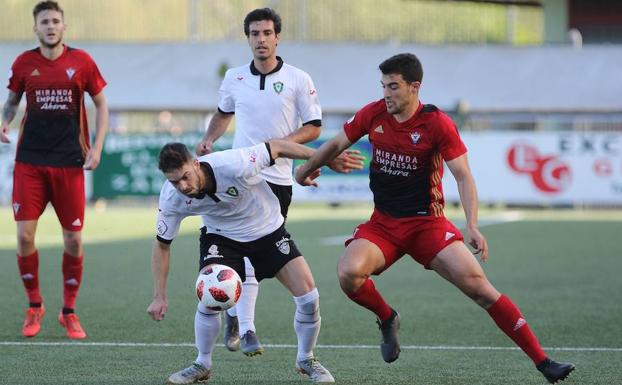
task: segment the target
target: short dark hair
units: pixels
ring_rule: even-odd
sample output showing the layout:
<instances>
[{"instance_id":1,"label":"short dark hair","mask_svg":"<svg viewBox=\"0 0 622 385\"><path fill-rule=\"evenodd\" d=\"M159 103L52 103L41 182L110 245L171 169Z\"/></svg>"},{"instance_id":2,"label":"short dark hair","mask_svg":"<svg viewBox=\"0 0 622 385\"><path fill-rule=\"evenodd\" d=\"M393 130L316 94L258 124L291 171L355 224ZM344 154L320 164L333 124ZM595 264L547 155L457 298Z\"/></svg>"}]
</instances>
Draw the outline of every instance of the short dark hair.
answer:
<instances>
[{"instance_id":1,"label":"short dark hair","mask_svg":"<svg viewBox=\"0 0 622 385\"><path fill-rule=\"evenodd\" d=\"M247 14L244 20L244 34L248 37L250 33L250 23L258 21L269 20L273 21L275 33L280 35L281 29L281 19L280 15L270 8L260 8L254 10Z\"/></svg>"},{"instance_id":2,"label":"short dark hair","mask_svg":"<svg viewBox=\"0 0 622 385\"><path fill-rule=\"evenodd\" d=\"M194 159L185 144L177 142L171 142L173 143L168 143L163 146L159 154L159 169L164 173L181 169L183 165Z\"/></svg>"},{"instance_id":3,"label":"short dark hair","mask_svg":"<svg viewBox=\"0 0 622 385\"><path fill-rule=\"evenodd\" d=\"M36 18L39 13L43 11L50 10L56 11L60 12L63 17L64 17L64 12L63 10L58 3L58 2L51 0L45 0L47 1L42 1L37 4L33 9L33 16L36 23Z\"/></svg>"},{"instance_id":4,"label":"short dark hair","mask_svg":"<svg viewBox=\"0 0 622 385\"><path fill-rule=\"evenodd\" d=\"M414 54L408 53L401 53L391 57L382 62L379 66L380 71L385 75L392 74L401 74L404 80L410 83L417 81L422 82L423 72L422 65L418 58Z\"/></svg>"}]
</instances>

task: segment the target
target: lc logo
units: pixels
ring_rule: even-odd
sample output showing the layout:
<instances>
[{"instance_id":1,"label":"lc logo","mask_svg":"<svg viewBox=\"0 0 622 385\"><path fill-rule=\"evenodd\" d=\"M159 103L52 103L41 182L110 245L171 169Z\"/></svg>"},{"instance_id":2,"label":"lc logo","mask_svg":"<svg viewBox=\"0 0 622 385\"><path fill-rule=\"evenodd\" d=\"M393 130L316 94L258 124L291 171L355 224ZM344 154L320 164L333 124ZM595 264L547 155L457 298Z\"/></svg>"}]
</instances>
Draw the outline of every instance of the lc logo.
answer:
<instances>
[{"instance_id":1,"label":"lc logo","mask_svg":"<svg viewBox=\"0 0 622 385\"><path fill-rule=\"evenodd\" d=\"M512 145L508 151L507 156L507 163L514 172L521 174L528 174L537 189L546 193L558 193L563 191L570 185L572 177L570 166L559 159L554 155L541 155L536 147L529 144L521 143Z\"/></svg>"}]
</instances>

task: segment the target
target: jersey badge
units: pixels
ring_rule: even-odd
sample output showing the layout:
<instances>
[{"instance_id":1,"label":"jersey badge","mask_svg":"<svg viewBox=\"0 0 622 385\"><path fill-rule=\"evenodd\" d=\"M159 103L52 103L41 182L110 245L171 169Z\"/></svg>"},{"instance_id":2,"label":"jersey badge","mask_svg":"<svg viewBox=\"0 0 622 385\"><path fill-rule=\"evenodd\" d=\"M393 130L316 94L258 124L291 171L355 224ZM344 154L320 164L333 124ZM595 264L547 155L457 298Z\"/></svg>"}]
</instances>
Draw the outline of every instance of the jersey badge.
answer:
<instances>
[{"instance_id":1,"label":"jersey badge","mask_svg":"<svg viewBox=\"0 0 622 385\"><path fill-rule=\"evenodd\" d=\"M231 186L226 190L226 194L231 195L229 196L237 197L239 194L237 188L235 186Z\"/></svg>"},{"instance_id":2,"label":"jersey badge","mask_svg":"<svg viewBox=\"0 0 622 385\"><path fill-rule=\"evenodd\" d=\"M283 91L284 87L284 85L281 81L273 83L273 87L276 93L279 94Z\"/></svg>"},{"instance_id":3,"label":"jersey badge","mask_svg":"<svg viewBox=\"0 0 622 385\"><path fill-rule=\"evenodd\" d=\"M379 126L374 129L374 132L378 133L383 134L384 132L382 125Z\"/></svg>"},{"instance_id":4,"label":"jersey badge","mask_svg":"<svg viewBox=\"0 0 622 385\"><path fill-rule=\"evenodd\" d=\"M70 67L71 68L66 69L66 73L69 79L70 81L75 73L75 69L74 69Z\"/></svg>"},{"instance_id":5,"label":"jersey badge","mask_svg":"<svg viewBox=\"0 0 622 385\"><path fill-rule=\"evenodd\" d=\"M15 215L17 215L21 205L18 203L13 203L13 207Z\"/></svg>"},{"instance_id":6,"label":"jersey badge","mask_svg":"<svg viewBox=\"0 0 622 385\"><path fill-rule=\"evenodd\" d=\"M40 76L40 71L39 73L38 69L34 69L30 74L30 76Z\"/></svg>"},{"instance_id":7,"label":"jersey badge","mask_svg":"<svg viewBox=\"0 0 622 385\"><path fill-rule=\"evenodd\" d=\"M410 134L413 144L417 144L421 136L421 134L417 132L415 132Z\"/></svg>"},{"instance_id":8,"label":"jersey badge","mask_svg":"<svg viewBox=\"0 0 622 385\"><path fill-rule=\"evenodd\" d=\"M286 254L286 255L290 253L290 250L289 239L285 237L282 238L282 239L275 243L278 249L281 253Z\"/></svg>"}]
</instances>

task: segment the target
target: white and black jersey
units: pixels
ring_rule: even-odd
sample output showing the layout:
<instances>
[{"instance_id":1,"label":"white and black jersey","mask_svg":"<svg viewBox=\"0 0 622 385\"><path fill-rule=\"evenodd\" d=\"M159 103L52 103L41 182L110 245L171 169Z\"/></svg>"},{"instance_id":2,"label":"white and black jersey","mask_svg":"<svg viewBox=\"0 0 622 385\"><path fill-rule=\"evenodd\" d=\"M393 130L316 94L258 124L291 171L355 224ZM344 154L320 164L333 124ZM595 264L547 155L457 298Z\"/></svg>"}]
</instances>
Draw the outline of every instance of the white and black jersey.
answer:
<instances>
[{"instance_id":1,"label":"white and black jersey","mask_svg":"<svg viewBox=\"0 0 622 385\"><path fill-rule=\"evenodd\" d=\"M161 242L170 243L178 233L181 221L187 216L200 215L209 233L217 234L236 241L246 242L258 239L277 230L285 220L280 213L279 202L263 178L258 175L264 169L274 164L268 144L262 143L255 146L212 153L198 158L202 168L212 175L216 189L200 198L190 198L178 191L169 181L165 182L160 192L157 222L157 237Z\"/></svg>"},{"instance_id":2,"label":"white and black jersey","mask_svg":"<svg viewBox=\"0 0 622 385\"><path fill-rule=\"evenodd\" d=\"M322 114L317 92L310 76L305 72L284 62L278 57L278 66L268 74L261 74L255 67L253 63L228 70L220 88L219 112L236 115L236 127L233 144L233 149L254 145L275 138L282 138L290 134L307 122L321 127ZM292 159L278 158L275 166L265 169L261 174L267 181L275 184L292 186Z\"/></svg>"}]
</instances>

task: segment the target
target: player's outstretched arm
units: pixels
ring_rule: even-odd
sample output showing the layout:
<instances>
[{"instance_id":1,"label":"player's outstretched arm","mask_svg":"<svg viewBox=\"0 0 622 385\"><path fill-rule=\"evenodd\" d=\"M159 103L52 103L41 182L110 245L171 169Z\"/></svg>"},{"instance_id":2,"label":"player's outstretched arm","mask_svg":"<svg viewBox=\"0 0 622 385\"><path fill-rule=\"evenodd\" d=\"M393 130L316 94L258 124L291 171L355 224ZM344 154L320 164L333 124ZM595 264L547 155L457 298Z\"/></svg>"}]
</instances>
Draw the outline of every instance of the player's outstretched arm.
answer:
<instances>
[{"instance_id":1,"label":"player's outstretched arm","mask_svg":"<svg viewBox=\"0 0 622 385\"><path fill-rule=\"evenodd\" d=\"M468 235L470 240L469 243L475 250L475 254L481 253L480 259L485 262L488 258L488 246L485 238L478 229L478 200L476 186L467 159L467 155L465 154L447 162L448 167L456 180L462 206L465 213Z\"/></svg>"},{"instance_id":2,"label":"player's outstretched arm","mask_svg":"<svg viewBox=\"0 0 622 385\"><path fill-rule=\"evenodd\" d=\"M9 134L10 128L9 124L11 123L15 116L17 112L22 95L22 93L16 93L9 90L7 99L3 107L2 112L2 117L0 127L0 142L5 143L10 143Z\"/></svg>"},{"instance_id":3,"label":"player's outstretched arm","mask_svg":"<svg viewBox=\"0 0 622 385\"><path fill-rule=\"evenodd\" d=\"M309 182L311 178L310 178L318 169L332 161L340 154L352 144L343 131L322 145L308 160L308 161L296 169L296 181L303 186L311 185Z\"/></svg>"},{"instance_id":4,"label":"player's outstretched arm","mask_svg":"<svg viewBox=\"0 0 622 385\"><path fill-rule=\"evenodd\" d=\"M147 312L153 320L160 321L164 318L168 308L168 302L166 290L167 279L169 270L170 252L170 245L163 243L156 239L153 244L152 253L151 264L154 283L154 299L148 307Z\"/></svg>"},{"instance_id":5,"label":"player's outstretched arm","mask_svg":"<svg viewBox=\"0 0 622 385\"><path fill-rule=\"evenodd\" d=\"M272 139L268 141L271 153L272 159L282 158L297 159L308 159L314 154L315 150L311 148L305 146L294 142L282 139Z\"/></svg>"},{"instance_id":6,"label":"player's outstretched arm","mask_svg":"<svg viewBox=\"0 0 622 385\"><path fill-rule=\"evenodd\" d=\"M205 155L212 152L213 143L224 134L233 117L233 114L225 114L219 111L217 111L211 119L206 132L203 138L196 146L195 151L198 156Z\"/></svg>"},{"instance_id":7,"label":"player's outstretched arm","mask_svg":"<svg viewBox=\"0 0 622 385\"><path fill-rule=\"evenodd\" d=\"M109 112L106 98L103 91L98 94L93 96L92 99L96 109L96 136L93 144L86 155L85 162L83 168L87 170L92 170L96 169L100 162L106 135L108 131Z\"/></svg>"}]
</instances>

